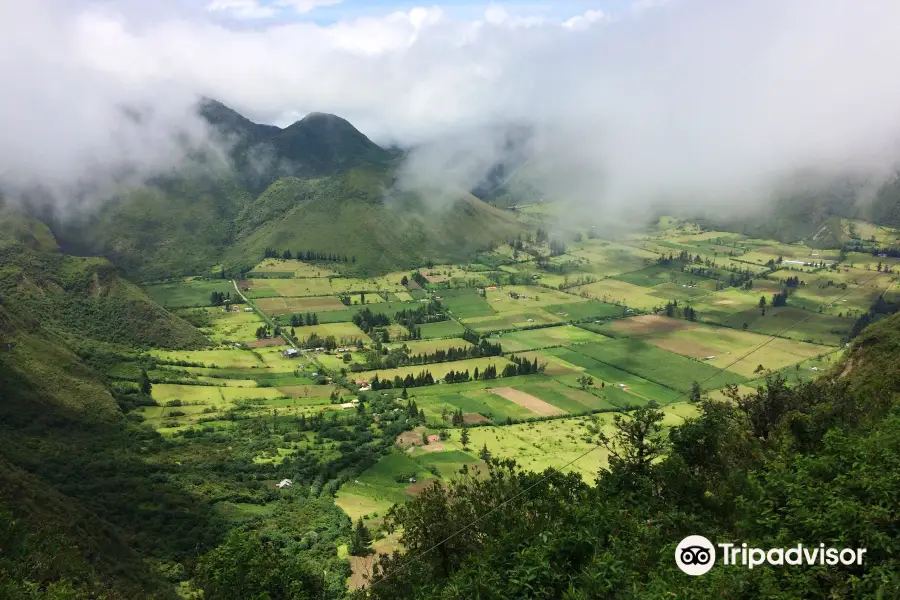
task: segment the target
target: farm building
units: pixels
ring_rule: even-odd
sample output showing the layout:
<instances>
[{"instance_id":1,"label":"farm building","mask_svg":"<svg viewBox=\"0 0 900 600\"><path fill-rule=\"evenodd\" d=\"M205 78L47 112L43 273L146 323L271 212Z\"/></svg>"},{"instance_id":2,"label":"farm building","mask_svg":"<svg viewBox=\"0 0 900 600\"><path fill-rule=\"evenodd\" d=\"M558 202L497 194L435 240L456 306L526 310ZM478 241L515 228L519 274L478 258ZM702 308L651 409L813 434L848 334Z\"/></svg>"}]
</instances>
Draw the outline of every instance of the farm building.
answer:
<instances>
[{"instance_id":1,"label":"farm building","mask_svg":"<svg viewBox=\"0 0 900 600\"><path fill-rule=\"evenodd\" d=\"M292 348L288 348L281 352L282 357L287 358L293 358L298 357L300 353L298 349Z\"/></svg>"},{"instance_id":2,"label":"farm building","mask_svg":"<svg viewBox=\"0 0 900 600\"><path fill-rule=\"evenodd\" d=\"M253 309L250 307L246 307L242 310L244 310L244 312L253 312Z\"/></svg>"},{"instance_id":3,"label":"farm building","mask_svg":"<svg viewBox=\"0 0 900 600\"><path fill-rule=\"evenodd\" d=\"M440 436L436 434L432 434L434 435L429 435L428 438L427 438L429 442L436 442L440 441Z\"/></svg>"},{"instance_id":4,"label":"farm building","mask_svg":"<svg viewBox=\"0 0 900 600\"><path fill-rule=\"evenodd\" d=\"M291 488L293 484L291 479L283 479L275 486L279 489Z\"/></svg>"}]
</instances>

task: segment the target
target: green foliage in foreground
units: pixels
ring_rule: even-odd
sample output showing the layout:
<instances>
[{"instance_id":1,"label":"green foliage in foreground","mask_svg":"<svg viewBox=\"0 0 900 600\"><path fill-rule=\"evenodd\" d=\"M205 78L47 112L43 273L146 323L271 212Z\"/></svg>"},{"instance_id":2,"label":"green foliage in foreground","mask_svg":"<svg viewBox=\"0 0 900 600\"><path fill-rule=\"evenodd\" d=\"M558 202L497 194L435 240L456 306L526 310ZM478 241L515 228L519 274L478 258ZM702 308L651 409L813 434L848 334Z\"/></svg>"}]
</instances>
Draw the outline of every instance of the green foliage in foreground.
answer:
<instances>
[{"instance_id":1,"label":"green foliage in foreground","mask_svg":"<svg viewBox=\"0 0 900 600\"><path fill-rule=\"evenodd\" d=\"M848 377L835 376L790 388L775 376L754 395L739 398L735 389L733 403L702 401L701 415L659 437L654 410L636 411L632 425L620 421L620 435L602 442L615 451L595 488L584 483L578 476L550 470L538 474L522 471L510 461L492 461L489 478L465 478L448 488L434 486L410 503L392 509L387 524L400 529L405 555L381 556L369 598L567 598L754 598L891 597L900 587L900 559L896 552L900 538L900 481L895 474L900 470L900 376L895 361L900 345L900 317L894 316L867 330L843 366ZM689 578L674 565L674 548L689 534L701 534L715 542L743 542L762 548L823 544L868 549L864 566L802 566L748 569L718 565L703 577ZM434 543L475 522L473 526L433 550ZM664 446L669 450L664 460L647 461ZM518 497L478 522L505 498ZM866 377L861 384L854 370Z\"/></svg>"}]
</instances>

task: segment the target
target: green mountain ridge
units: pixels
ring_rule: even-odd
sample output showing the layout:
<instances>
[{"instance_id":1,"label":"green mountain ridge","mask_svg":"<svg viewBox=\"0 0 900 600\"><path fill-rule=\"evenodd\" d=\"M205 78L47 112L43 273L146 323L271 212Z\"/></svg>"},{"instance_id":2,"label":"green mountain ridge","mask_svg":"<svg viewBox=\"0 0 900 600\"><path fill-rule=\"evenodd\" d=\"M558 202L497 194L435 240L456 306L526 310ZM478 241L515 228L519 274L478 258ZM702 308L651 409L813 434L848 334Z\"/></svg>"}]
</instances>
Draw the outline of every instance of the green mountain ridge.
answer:
<instances>
[{"instance_id":1,"label":"green mountain ridge","mask_svg":"<svg viewBox=\"0 0 900 600\"><path fill-rule=\"evenodd\" d=\"M409 191L396 190L397 155L374 144L344 119L316 112L284 129L255 124L220 103L206 102L200 112L234 142L231 153L236 170L213 175L169 176L124 192L121 197L103 204L95 213L74 221L53 223L53 229L63 248L70 253L105 256L131 276L145 280L208 273L223 267L232 272L248 270L261 260L264 248L334 252L358 258L347 270L364 274L412 267L427 257L437 260L460 260L521 230L513 215L486 204L463 190Z\"/></svg>"}]
</instances>

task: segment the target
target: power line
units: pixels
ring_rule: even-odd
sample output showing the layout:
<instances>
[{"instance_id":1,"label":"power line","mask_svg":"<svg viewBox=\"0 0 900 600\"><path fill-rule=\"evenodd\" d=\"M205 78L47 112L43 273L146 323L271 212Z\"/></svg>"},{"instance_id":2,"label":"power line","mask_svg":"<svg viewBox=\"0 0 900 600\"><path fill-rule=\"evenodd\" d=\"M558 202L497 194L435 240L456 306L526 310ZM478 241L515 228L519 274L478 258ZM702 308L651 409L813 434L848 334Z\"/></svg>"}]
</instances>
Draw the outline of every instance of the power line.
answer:
<instances>
[{"instance_id":1,"label":"power line","mask_svg":"<svg viewBox=\"0 0 900 600\"><path fill-rule=\"evenodd\" d=\"M498 510L509 504L549 479L551 475L547 475L512 496L494 507L476 519L425 550L418 553L411 558L405 561L398 567L385 574L385 576L370 585L374 586L388 580L396 573L404 569L432 551L473 527ZM819 313L811 313L807 316L796 322L777 334L770 334L770 338L765 342L754 348L727 365L722 367L714 374L700 382L701 385L712 379L773 341L780 338L786 333ZM603 446L597 444L555 470L562 471ZM878 271L874 276L857 285L825 306L830 307L846 297L852 292L878 277L883 273ZM882 298L893 285L895 277L879 297ZM674 403L687 393L682 392L669 403Z\"/></svg>"}]
</instances>

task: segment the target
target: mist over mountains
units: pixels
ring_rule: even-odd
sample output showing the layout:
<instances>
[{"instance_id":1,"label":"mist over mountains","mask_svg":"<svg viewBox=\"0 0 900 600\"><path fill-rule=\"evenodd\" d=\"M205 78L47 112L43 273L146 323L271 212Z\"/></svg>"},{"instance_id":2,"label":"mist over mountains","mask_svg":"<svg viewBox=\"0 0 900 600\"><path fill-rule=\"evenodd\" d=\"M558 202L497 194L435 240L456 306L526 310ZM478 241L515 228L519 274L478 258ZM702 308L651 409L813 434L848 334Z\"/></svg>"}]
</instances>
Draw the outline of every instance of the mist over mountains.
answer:
<instances>
[{"instance_id":1,"label":"mist over mountains","mask_svg":"<svg viewBox=\"0 0 900 600\"><path fill-rule=\"evenodd\" d=\"M11 88L0 102L4 138L0 146L0 181L10 198L37 187L61 215L94 208L130 187L176 171L221 169L233 143L246 145L239 171L260 173L255 192L274 174L307 176L335 166L335 151L352 163L391 158L367 143L341 148L304 136L303 116L321 110L341 116L381 147L416 148L403 160L402 183L475 190L489 199L545 196L572 203L567 213L612 220L665 207L731 215L736 209L751 215L796 171L814 169L828 178L853 176L874 190L894 173L898 155L900 80L891 64L900 44L891 26L900 16L895 2L830 0L810 6L775 1L723 3L699 0L634 5L618 12L526 17L496 6L475 18L436 8L417 9L323 25L303 20L247 29L226 21L212 22L171 2L148 11L131 4L114 9L107 4L43 0L0 7L0 43L8 58L0 67ZM197 97L215 98L256 122L286 126L278 134L272 125L249 126L234 114L197 118ZM511 126L531 129L528 143L507 157L498 132ZM288 167L282 159L306 148L317 149ZM217 121L251 137L221 136Z\"/></svg>"}]
</instances>

